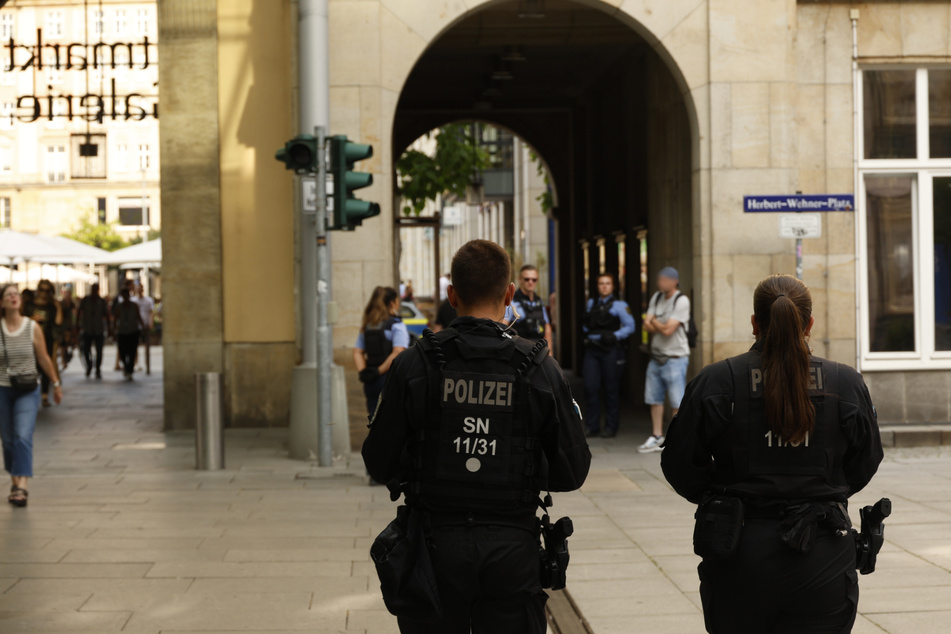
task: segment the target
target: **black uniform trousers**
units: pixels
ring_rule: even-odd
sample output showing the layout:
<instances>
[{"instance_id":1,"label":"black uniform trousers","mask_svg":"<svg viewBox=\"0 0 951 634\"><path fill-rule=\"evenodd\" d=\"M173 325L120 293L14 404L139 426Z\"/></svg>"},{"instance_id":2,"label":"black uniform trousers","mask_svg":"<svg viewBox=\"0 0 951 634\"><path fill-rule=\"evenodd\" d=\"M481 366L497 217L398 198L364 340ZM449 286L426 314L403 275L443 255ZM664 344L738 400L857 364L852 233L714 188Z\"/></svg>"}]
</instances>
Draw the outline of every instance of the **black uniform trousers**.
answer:
<instances>
[{"instance_id":1,"label":"black uniform trousers","mask_svg":"<svg viewBox=\"0 0 951 634\"><path fill-rule=\"evenodd\" d=\"M437 623L420 624L400 618L398 622L401 634L525 634L544 634L547 628L545 605L548 597L541 587L538 545L536 537L528 531L514 528L476 526L470 527L433 528L434 549L431 553L443 615Z\"/></svg>"},{"instance_id":2,"label":"black uniform trousers","mask_svg":"<svg viewBox=\"0 0 951 634\"><path fill-rule=\"evenodd\" d=\"M777 527L779 520L749 519L745 523L737 553L726 561L713 563L705 561L700 564L701 595L707 631L711 634L734 634L746 632L760 634L848 634L852 629L856 616L858 593L854 540L852 536L838 537L829 528L820 526L814 548L808 553L798 553L782 543Z\"/></svg>"},{"instance_id":3,"label":"black uniform trousers","mask_svg":"<svg viewBox=\"0 0 951 634\"><path fill-rule=\"evenodd\" d=\"M585 350L582 368L586 396L585 401L585 419L588 429L595 432L600 429L600 412L599 391L603 386L606 413L605 428L616 431L619 425L619 399L620 383L626 360L624 352L617 344L605 350L594 345L588 345Z\"/></svg>"}]
</instances>

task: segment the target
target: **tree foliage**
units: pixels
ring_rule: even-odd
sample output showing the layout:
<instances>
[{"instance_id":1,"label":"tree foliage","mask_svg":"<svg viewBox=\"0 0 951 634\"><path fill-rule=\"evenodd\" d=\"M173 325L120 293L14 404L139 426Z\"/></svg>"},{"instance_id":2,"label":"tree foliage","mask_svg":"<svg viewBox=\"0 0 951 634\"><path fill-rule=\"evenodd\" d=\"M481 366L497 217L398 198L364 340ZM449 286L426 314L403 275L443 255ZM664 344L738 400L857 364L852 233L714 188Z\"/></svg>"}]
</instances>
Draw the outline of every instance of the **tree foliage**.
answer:
<instances>
[{"instance_id":1,"label":"tree foliage","mask_svg":"<svg viewBox=\"0 0 951 634\"><path fill-rule=\"evenodd\" d=\"M65 237L87 244L109 251L114 251L130 245L116 230L117 223L113 222L105 224L101 224L92 220L93 213L87 212L81 220L78 227L73 232L61 234Z\"/></svg>"},{"instance_id":2,"label":"tree foliage","mask_svg":"<svg viewBox=\"0 0 951 634\"><path fill-rule=\"evenodd\" d=\"M436 146L432 156L415 149L407 149L396 163L399 185L398 192L402 199L402 210L404 214L420 215L428 201L436 201L439 195L454 194L460 198L465 197L467 187L477 173L489 167L490 161L488 152L476 143L471 125L454 123L439 128L435 133Z\"/></svg>"}]
</instances>

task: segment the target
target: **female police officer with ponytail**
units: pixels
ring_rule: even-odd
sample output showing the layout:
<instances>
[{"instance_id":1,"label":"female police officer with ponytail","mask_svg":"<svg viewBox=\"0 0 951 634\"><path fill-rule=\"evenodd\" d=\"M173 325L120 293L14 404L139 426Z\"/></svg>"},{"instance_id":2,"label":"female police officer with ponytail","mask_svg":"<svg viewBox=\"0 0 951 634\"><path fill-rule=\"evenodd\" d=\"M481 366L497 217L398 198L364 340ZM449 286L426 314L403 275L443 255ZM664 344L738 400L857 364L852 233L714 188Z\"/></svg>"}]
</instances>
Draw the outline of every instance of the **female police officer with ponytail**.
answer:
<instances>
[{"instance_id":1,"label":"female police officer with ponytail","mask_svg":"<svg viewBox=\"0 0 951 634\"><path fill-rule=\"evenodd\" d=\"M847 499L869 483L883 457L875 410L861 376L849 367L811 355L807 341L814 323L811 294L801 281L785 274L765 278L754 291L752 325L756 342L748 353L706 367L688 387L680 410L670 427L662 457L663 472L677 492L699 506L694 537L695 551L704 558L699 569L706 628L711 634L766 633L850 632L855 619L858 596L855 545L846 508Z\"/></svg>"},{"instance_id":2,"label":"female police officer with ponytail","mask_svg":"<svg viewBox=\"0 0 951 634\"><path fill-rule=\"evenodd\" d=\"M364 385L368 414L372 416L384 384L385 375L396 356L410 345L408 330L399 317L400 300L397 290L391 287L376 286L364 311L361 328L353 352L353 358L360 380Z\"/></svg>"}]
</instances>

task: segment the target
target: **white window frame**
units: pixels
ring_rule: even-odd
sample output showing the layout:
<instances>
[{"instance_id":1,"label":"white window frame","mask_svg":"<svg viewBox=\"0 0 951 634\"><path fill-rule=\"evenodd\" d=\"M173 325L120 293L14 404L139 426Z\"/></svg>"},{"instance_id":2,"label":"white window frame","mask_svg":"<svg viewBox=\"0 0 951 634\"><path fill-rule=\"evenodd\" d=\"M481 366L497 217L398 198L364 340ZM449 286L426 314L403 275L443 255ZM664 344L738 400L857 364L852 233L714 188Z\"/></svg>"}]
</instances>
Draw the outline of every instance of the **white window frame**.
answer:
<instances>
[{"instance_id":1,"label":"white window frame","mask_svg":"<svg viewBox=\"0 0 951 634\"><path fill-rule=\"evenodd\" d=\"M65 34L65 16L64 11L57 9L52 10L47 10L44 17L44 39L53 40L57 40L63 38Z\"/></svg>"},{"instance_id":2,"label":"white window frame","mask_svg":"<svg viewBox=\"0 0 951 634\"><path fill-rule=\"evenodd\" d=\"M61 183L66 182L68 174L68 156L66 152L67 143L58 144L54 143L46 146L44 171L45 181L48 183ZM61 175L60 178L55 177Z\"/></svg>"},{"instance_id":3,"label":"white window frame","mask_svg":"<svg viewBox=\"0 0 951 634\"><path fill-rule=\"evenodd\" d=\"M140 143L138 146L137 156L138 160L138 171L145 172L151 168L151 149L149 143Z\"/></svg>"},{"instance_id":4,"label":"white window frame","mask_svg":"<svg viewBox=\"0 0 951 634\"><path fill-rule=\"evenodd\" d=\"M935 336L933 178L938 177L951 177L951 158L930 159L929 101L928 96L928 70L947 69L947 65L923 66L876 66L862 66L857 78L856 97L859 103L857 110L856 143L858 173L857 212L857 228L859 239L857 289L859 297L860 369L864 371L943 370L951 369L951 351L935 351ZM912 224L913 246L915 350L898 352L871 352L870 347L871 330L868 285L868 237L866 176L908 176L912 178ZM864 146L864 72L870 70L915 70L916 96L916 135L917 157L910 159L865 159Z\"/></svg>"},{"instance_id":5,"label":"white window frame","mask_svg":"<svg viewBox=\"0 0 951 634\"><path fill-rule=\"evenodd\" d=\"M148 9L143 8L136 11L136 27L138 36L145 36L149 35L150 25L151 20Z\"/></svg>"},{"instance_id":6,"label":"white window frame","mask_svg":"<svg viewBox=\"0 0 951 634\"><path fill-rule=\"evenodd\" d=\"M8 42L11 37L15 37L15 20L13 10L9 10L5 12L0 12L0 38L4 43Z\"/></svg>"},{"instance_id":7,"label":"white window frame","mask_svg":"<svg viewBox=\"0 0 951 634\"><path fill-rule=\"evenodd\" d=\"M5 176L12 175L13 171L14 155L13 149L10 145L0 145L0 176Z\"/></svg>"},{"instance_id":8,"label":"white window frame","mask_svg":"<svg viewBox=\"0 0 951 634\"><path fill-rule=\"evenodd\" d=\"M15 102L9 101L11 102L3 102L0 106L0 127L7 129L11 129L14 128L16 111Z\"/></svg>"},{"instance_id":9,"label":"white window frame","mask_svg":"<svg viewBox=\"0 0 951 634\"><path fill-rule=\"evenodd\" d=\"M121 173L129 172L129 148L127 143L118 143L116 147L116 157L115 164L116 166L115 171Z\"/></svg>"},{"instance_id":10,"label":"white window frame","mask_svg":"<svg viewBox=\"0 0 951 634\"><path fill-rule=\"evenodd\" d=\"M127 34L128 26L128 20L126 12L124 9L117 9L115 15L115 31L117 36L124 36Z\"/></svg>"},{"instance_id":11,"label":"white window frame","mask_svg":"<svg viewBox=\"0 0 951 634\"><path fill-rule=\"evenodd\" d=\"M8 196L0 197L0 229L7 228L11 228L12 224L12 199Z\"/></svg>"}]
</instances>

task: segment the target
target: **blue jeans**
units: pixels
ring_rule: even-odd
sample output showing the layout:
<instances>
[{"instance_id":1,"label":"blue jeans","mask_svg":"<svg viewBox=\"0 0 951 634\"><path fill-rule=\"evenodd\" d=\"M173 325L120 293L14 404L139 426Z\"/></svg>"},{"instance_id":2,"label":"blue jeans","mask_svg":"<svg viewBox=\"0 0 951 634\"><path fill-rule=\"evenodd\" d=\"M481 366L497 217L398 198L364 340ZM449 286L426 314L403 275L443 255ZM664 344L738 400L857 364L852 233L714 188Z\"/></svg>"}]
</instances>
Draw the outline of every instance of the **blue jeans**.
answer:
<instances>
[{"instance_id":1,"label":"blue jeans","mask_svg":"<svg viewBox=\"0 0 951 634\"><path fill-rule=\"evenodd\" d=\"M592 431L598 431L600 427L600 407L599 396L600 388L604 388L606 414L605 427L610 430L617 430L619 425L619 401L620 379L626 363L624 351L618 346L614 346L607 351L593 346L586 347L582 369L586 395L585 417L587 428Z\"/></svg>"},{"instance_id":2,"label":"blue jeans","mask_svg":"<svg viewBox=\"0 0 951 634\"><path fill-rule=\"evenodd\" d=\"M37 414L40 404L40 387L36 388L33 392L17 395L12 388L0 386L0 437L2 444L5 470L13 476L33 477L33 437Z\"/></svg>"},{"instance_id":3,"label":"blue jeans","mask_svg":"<svg viewBox=\"0 0 951 634\"><path fill-rule=\"evenodd\" d=\"M687 371L689 364L689 357L681 357L679 358L670 358L664 365L660 365L653 359L649 362L645 386L645 402L650 405L663 405L665 396L669 399L670 407L675 410L679 409L685 392Z\"/></svg>"}]
</instances>

